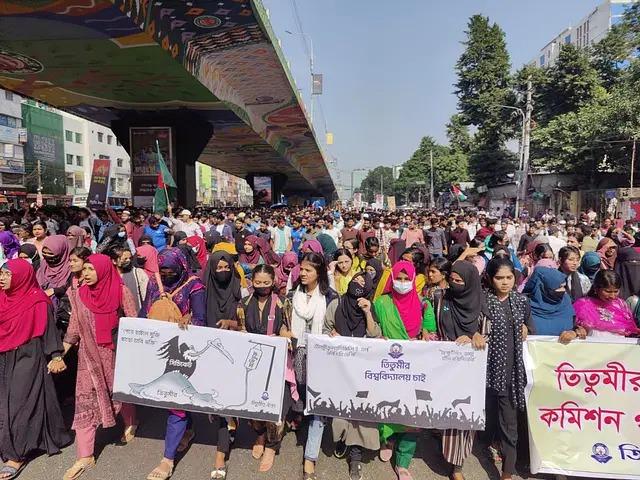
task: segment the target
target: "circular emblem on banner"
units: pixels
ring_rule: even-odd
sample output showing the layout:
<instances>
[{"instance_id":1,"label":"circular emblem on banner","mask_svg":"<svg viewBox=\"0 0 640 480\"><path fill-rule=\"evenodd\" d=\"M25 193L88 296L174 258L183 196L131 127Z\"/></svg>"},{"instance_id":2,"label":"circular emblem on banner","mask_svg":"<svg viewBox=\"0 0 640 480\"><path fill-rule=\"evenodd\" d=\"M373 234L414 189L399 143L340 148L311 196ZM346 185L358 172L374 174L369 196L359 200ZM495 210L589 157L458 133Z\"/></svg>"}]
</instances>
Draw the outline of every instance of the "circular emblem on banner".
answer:
<instances>
[{"instance_id":1,"label":"circular emblem on banner","mask_svg":"<svg viewBox=\"0 0 640 480\"><path fill-rule=\"evenodd\" d=\"M197 27L204 28L215 28L221 25L222 21L218 17L210 15L203 15L194 19L194 23Z\"/></svg>"},{"instance_id":2,"label":"circular emblem on banner","mask_svg":"<svg viewBox=\"0 0 640 480\"><path fill-rule=\"evenodd\" d=\"M0 73L19 74L23 74L38 73L44 69L43 65L38 61L32 58L22 54L1 49L0 50Z\"/></svg>"}]
</instances>

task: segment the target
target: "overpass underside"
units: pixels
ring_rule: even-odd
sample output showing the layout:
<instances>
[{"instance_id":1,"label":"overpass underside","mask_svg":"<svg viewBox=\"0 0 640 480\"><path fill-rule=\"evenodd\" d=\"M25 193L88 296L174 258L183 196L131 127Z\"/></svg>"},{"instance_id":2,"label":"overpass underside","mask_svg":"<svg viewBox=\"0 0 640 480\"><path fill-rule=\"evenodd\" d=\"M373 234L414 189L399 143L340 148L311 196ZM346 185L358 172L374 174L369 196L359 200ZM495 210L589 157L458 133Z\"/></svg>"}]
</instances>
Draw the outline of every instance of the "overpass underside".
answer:
<instances>
[{"instance_id":1,"label":"overpass underside","mask_svg":"<svg viewBox=\"0 0 640 480\"><path fill-rule=\"evenodd\" d=\"M174 131L174 170L180 183L188 189L196 160L249 180L253 174L278 174L283 192L334 196L335 188L278 44L260 1L240 0L190 1L172 0L3 0L0 4L0 85L9 90L111 127L122 144L129 150L129 126L171 126Z\"/></svg>"}]
</instances>

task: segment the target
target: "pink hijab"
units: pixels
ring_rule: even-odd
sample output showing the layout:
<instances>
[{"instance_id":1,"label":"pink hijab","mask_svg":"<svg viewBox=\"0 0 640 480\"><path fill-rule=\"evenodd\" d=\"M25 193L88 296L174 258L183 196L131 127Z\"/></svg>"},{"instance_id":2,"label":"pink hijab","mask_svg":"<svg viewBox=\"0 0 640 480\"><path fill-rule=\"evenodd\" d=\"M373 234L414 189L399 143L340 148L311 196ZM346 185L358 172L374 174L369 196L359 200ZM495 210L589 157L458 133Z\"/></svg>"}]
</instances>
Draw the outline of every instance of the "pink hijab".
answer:
<instances>
[{"instance_id":1,"label":"pink hijab","mask_svg":"<svg viewBox=\"0 0 640 480\"><path fill-rule=\"evenodd\" d=\"M315 240L307 240L300 246L300 251L305 253L312 252L316 253L320 255L324 255L323 249L319 241ZM300 272L300 266L298 263L291 271L291 281L293 285L299 279Z\"/></svg>"},{"instance_id":2,"label":"pink hijab","mask_svg":"<svg viewBox=\"0 0 640 480\"><path fill-rule=\"evenodd\" d=\"M576 316L576 324L584 327L590 330L603 331L625 336L636 334L640 332L635 323L632 313L627 305L622 299L618 298L612 301L605 302L597 298L588 296L577 300L574 304L574 308Z\"/></svg>"},{"instance_id":3,"label":"pink hijab","mask_svg":"<svg viewBox=\"0 0 640 480\"><path fill-rule=\"evenodd\" d=\"M422 304L417 293L415 288L416 272L413 263L405 260L400 260L393 265L391 274L388 278L384 290L384 294L389 292L397 309L400 317L410 338L415 338L420 331L422 324ZM393 281L401 272L406 273L411 280L413 288L407 294L400 294L393 289Z\"/></svg>"}]
</instances>

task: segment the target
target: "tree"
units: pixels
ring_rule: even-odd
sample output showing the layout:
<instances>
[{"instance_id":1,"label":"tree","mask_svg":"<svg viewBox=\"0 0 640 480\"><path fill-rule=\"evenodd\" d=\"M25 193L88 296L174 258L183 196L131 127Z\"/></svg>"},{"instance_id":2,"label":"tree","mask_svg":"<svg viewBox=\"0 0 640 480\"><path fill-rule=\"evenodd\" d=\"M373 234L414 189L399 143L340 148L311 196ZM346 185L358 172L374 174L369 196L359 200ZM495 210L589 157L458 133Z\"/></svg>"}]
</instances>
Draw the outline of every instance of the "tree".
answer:
<instances>
[{"instance_id":1,"label":"tree","mask_svg":"<svg viewBox=\"0 0 640 480\"><path fill-rule=\"evenodd\" d=\"M447 131L447 137L449 141L449 145L452 150L456 152L460 152L466 155L471 151L473 138L469 131L468 126L464 124L460 115L458 113L451 116L449 123L446 125Z\"/></svg>"},{"instance_id":2,"label":"tree","mask_svg":"<svg viewBox=\"0 0 640 480\"><path fill-rule=\"evenodd\" d=\"M381 193L381 187L382 185L384 195L394 195L394 187L393 170L391 167L379 166L370 171L362 182L359 191L363 193L364 201L372 204L375 200L375 194Z\"/></svg>"},{"instance_id":3,"label":"tree","mask_svg":"<svg viewBox=\"0 0 640 480\"><path fill-rule=\"evenodd\" d=\"M613 26L608 34L600 41L593 46L592 53L591 63L597 73L601 83L607 90L611 90L615 85L619 83L626 68L625 65L630 57L632 52L630 44L630 39L628 35L628 29L625 24L618 24Z\"/></svg>"}]
</instances>

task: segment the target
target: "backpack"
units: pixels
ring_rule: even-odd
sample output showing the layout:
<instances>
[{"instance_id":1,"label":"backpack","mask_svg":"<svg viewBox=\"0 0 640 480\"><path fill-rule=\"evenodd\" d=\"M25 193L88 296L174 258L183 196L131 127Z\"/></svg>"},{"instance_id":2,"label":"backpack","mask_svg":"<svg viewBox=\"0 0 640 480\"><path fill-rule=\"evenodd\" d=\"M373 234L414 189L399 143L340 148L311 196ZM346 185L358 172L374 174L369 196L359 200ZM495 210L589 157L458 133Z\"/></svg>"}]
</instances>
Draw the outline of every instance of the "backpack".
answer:
<instances>
[{"instance_id":1,"label":"backpack","mask_svg":"<svg viewBox=\"0 0 640 480\"><path fill-rule=\"evenodd\" d=\"M147 314L147 318L156 320L165 321L172 323L177 323L181 326L185 326L191 324L191 314L182 315L182 314L179 308L173 300L173 297L185 287L190 281L198 277L192 276L183 285L171 293L166 293L152 304Z\"/></svg>"}]
</instances>

